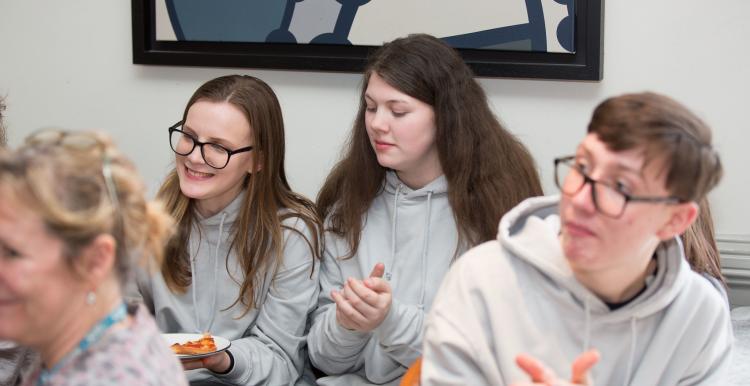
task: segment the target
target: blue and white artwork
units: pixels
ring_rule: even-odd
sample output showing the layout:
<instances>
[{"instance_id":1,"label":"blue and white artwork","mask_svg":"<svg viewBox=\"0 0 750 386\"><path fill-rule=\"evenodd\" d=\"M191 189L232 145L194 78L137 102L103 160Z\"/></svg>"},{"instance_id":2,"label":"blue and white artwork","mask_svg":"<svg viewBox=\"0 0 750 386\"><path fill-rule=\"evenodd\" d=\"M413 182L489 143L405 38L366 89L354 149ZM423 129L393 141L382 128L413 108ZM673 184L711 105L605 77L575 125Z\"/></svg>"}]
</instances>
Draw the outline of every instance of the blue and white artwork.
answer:
<instances>
[{"instance_id":1,"label":"blue and white artwork","mask_svg":"<svg viewBox=\"0 0 750 386\"><path fill-rule=\"evenodd\" d=\"M206 1L184 0L156 0L156 41L192 41L359 45L376 46L399 37L418 32L428 33L443 39L454 47L475 49L575 53L574 36L575 0L305 0L218 0Z\"/></svg>"}]
</instances>

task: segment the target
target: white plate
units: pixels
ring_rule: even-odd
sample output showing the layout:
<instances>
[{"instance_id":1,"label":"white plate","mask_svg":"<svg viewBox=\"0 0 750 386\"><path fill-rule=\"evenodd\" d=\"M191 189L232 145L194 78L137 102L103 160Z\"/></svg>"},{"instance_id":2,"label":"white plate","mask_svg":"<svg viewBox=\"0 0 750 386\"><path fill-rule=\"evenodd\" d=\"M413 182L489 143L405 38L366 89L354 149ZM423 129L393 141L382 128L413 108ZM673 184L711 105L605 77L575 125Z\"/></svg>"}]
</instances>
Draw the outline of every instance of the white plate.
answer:
<instances>
[{"instance_id":1,"label":"white plate","mask_svg":"<svg viewBox=\"0 0 750 386\"><path fill-rule=\"evenodd\" d=\"M220 336L212 335L217 348L214 352L192 355L176 354L179 359L195 359L210 356L223 351L229 348L231 344L230 341ZM175 343L183 344L189 341L193 341L200 340L203 336L202 334L180 333L170 333L168 334L162 334L162 338L166 341L168 347Z\"/></svg>"}]
</instances>

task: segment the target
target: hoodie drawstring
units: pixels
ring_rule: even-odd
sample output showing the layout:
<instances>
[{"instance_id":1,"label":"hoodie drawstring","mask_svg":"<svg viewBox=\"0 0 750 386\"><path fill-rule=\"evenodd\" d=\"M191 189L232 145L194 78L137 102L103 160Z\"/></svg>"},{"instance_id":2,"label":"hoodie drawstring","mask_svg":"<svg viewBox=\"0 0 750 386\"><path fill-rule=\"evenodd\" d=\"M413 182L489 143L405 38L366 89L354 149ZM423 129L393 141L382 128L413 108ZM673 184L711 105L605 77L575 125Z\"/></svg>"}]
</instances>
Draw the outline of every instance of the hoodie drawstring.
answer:
<instances>
[{"instance_id":1,"label":"hoodie drawstring","mask_svg":"<svg viewBox=\"0 0 750 386\"><path fill-rule=\"evenodd\" d=\"M216 314L215 310L216 306L217 291L214 287L210 312L212 316L207 328L205 330L201 330L200 326L199 309L197 302L197 283L195 273L195 259L198 254L196 249L195 257L190 259L191 265L192 296L195 319L195 325L198 333L205 333L210 332L215 319ZM223 211L219 226L219 230L217 243L214 255L214 277L213 282L216 287L217 282L219 249L223 238L223 226L227 213Z\"/></svg>"},{"instance_id":2,"label":"hoodie drawstring","mask_svg":"<svg viewBox=\"0 0 750 386\"><path fill-rule=\"evenodd\" d=\"M392 269L395 262L396 244L396 237L398 213L398 199L399 195L402 185L398 184L394 197L393 211L392 222L391 243L391 247L390 262L386 265L385 270L384 276L386 280L390 281L392 276Z\"/></svg>"},{"instance_id":3,"label":"hoodie drawstring","mask_svg":"<svg viewBox=\"0 0 750 386\"><path fill-rule=\"evenodd\" d=\"M422 276L420 293L419 308L424 309L426 286L427 265L426 264L427 254L429 243L430 228L431 212L431 199L433 192L429 190L427 197L427 209L425 219L423 242L422 254L421 258Z\"/></svg>"},{"instance_id":4,"label":"hoodie drawstring","mask_svg":"<svg viewBox=\"0 0 750 386\"><path fill-rule=\"evenodd\" d=\"M626 386L631 382L631 374L633 370L634 363L637 339L637 332L636 325L637 321L635 315L631 319L631 338L630 351L626 373L625 382L622 384Z\"/></svg>"},{"instance_id":5,"label":"hoodie drawstring","mask_svg":"<svg viewBox=\"0 0 750 386\"><path fill-rule=\"evenodd\" d=\"M584 299L585 320L584 335L583 346L581 352L586 352L589 348L590 344L591 328L591 314L589 296L587 293Z\"/></svg>"}]
</instances>

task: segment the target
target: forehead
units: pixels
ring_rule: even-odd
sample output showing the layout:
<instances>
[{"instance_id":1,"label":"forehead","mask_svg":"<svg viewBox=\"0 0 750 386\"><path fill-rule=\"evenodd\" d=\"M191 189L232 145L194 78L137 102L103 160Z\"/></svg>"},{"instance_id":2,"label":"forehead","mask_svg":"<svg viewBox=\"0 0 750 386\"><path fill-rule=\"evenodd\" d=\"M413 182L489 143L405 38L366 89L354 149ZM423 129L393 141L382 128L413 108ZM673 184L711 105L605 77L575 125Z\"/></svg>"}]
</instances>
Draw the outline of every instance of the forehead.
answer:
<instances>
[{"instance_id":1,"label":"forehead","mask_svg":"<svg viewBox=\"0 0 750 386\"><path fill-rule=\"evenodd\" d=\"M666 164L664 158L647 159L647 149L643 146L620 151L614 151L608 148L606 144L599 139L597 134L593 133L589 133L579 145L578 152L588 156L598 166L608 170L618 170L627 172L636 175L642 179L649 185L664 186L666 182Z\"/></svg>"},{"instance_id":2,"label":"forehead","mask_svg":"<svg viewBox=\"0 0 750 386\"><path fill-rule=\"evenodd\" d=\"M18 193L13 191L9 186L0 188L0 233L3 238L11 237L18 238L25 238L31 233L47 233L44 223L40 215L36 211L32 210L24 200L19 199Z\"/></svg>"},{"instance_id":3,"label":"forehead","mask_svg":"<svg viewBox=\"0 0 750 386\"><path fill-rule=\"evenodd\" d=\"M375 72L372 72L369 78L365 92L365 96L374 99L378 99L408 102L417 100L416 99L392 86Z\"/></svg>"},{"instance_id":4,"label":"forehead","mask_svg":"<svg viewBox=\"0 0 750 386\"><path fill-rule=\"evenodd\" d=\"M251 127L245 115L239 108L232 104L227 102L214 102L203 100L199 100L192 105L188 110L185 121L185 127L193 131L200 136L210 138L220 138L232 140L242 140L251 136Z\"/></svg>"}]
</instances>

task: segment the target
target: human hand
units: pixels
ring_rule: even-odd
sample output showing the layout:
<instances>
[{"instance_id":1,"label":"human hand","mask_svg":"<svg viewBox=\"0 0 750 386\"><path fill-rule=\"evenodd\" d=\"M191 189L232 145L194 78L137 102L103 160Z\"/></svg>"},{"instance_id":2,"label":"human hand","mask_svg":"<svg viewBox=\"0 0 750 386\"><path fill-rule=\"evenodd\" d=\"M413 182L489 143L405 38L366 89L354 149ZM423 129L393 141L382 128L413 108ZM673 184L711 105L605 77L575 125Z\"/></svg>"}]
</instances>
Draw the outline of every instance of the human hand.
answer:
<instances>
[{"instance_id":1,"label":"human hand","mask_svg":"<svg viewBox=\"0 0 750 386\"><path fill-rule=\"evenodd\" d=\"M204 368L216 373L226 373L229 369L231 362L229 355L223 351L222 352L209 356L196 359L181 360L182 365L185 370L190 370Z\"/></svg>"},{"instance_id":2,"label":"human hand","mask_svg":"<svg viewBox=\"0 0 750 386\"><path fill-rule=\"evenodd\" d=\"M516 364L531 377L531 383L515 383L511 386L593 386L588 376L589 370L599 361L600 356L597 350L590 350L578 356L574 361L572 367L572 376L570 382L560 379L554 372L550 370L540 361L528 355L524 354L516 356Z\"/></svg>"},{"instance_id":3,"label":"human hand","mask_svg":"<svg viewBox=\"0 0 750 386\"><path fill-rule=\"evenodd\" d=\"M332 291L331 295L336 304L336 314L338 323L347 329L365 332L371 331L381 324L390 310L392 299L392 292L389 283L382 279L384 268L383 263L378 263L374 267L368 278L364 280L349 278L341 291Z\"/></svg>"}]
</instances>

